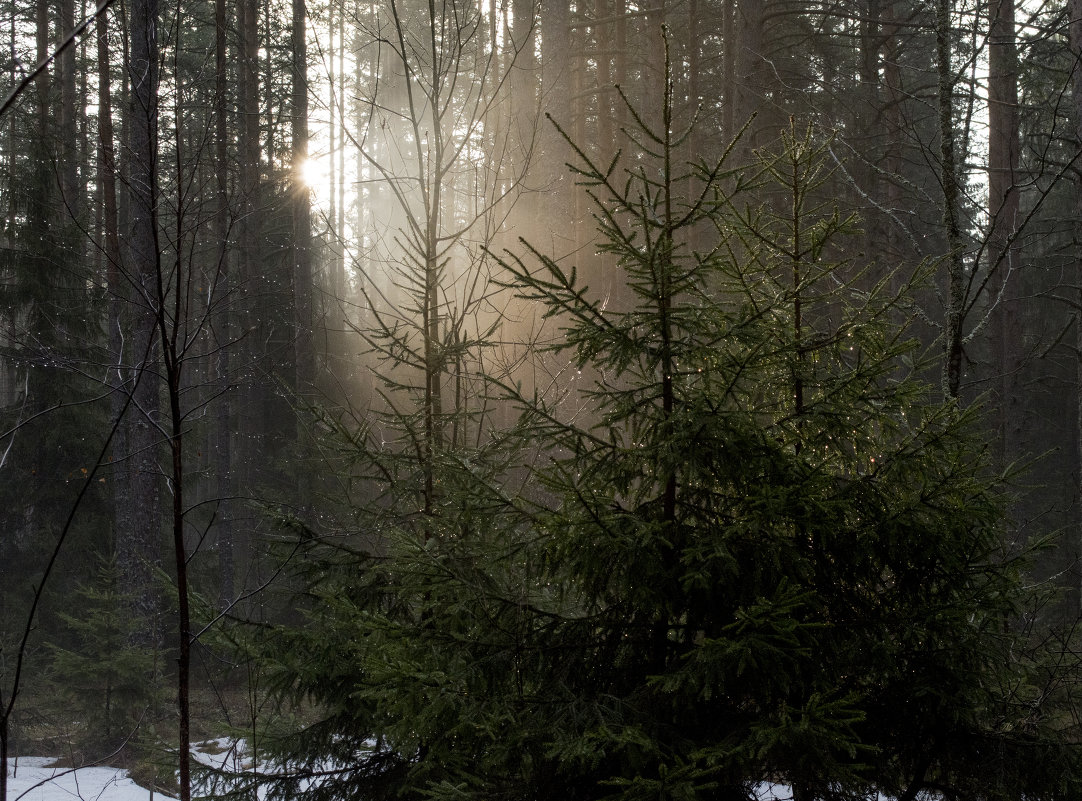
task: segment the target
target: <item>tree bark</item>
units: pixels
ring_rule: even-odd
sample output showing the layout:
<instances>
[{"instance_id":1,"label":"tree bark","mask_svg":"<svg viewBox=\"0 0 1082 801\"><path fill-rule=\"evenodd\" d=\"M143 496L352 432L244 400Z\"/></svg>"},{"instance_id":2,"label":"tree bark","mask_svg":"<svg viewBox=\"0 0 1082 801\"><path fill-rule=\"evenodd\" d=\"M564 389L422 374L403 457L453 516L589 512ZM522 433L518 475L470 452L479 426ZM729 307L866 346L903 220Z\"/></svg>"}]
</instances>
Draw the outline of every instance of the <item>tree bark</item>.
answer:
<instances>
[{"instance_id":1,"label":"tree bark","mask_svg":"<svg viewBox=\"0 0 1082 801\"><path fill-rule=\"evenodd\" d=\"M1018 97L1018 71L1016 53L1014 0L994 0L992 4L989 43L989 135L988 145L989 215L991 223L988 242L989 287L996 304L992 322L995 367L998 371L1000 454L1003 465L1010 461L1018 444L1019 423L1023 412L1017 396L1017 377L1021 362L1021 326L1014 297L1020 250L1015 240L1020 194L1016 181L1019 153Z\"/></svg>"},{"instance_id":2,"label":"tree bark","mask_svg":"<svg viewBox=\"0 0 1082 801\"><path fill-rule=\"evenodd\" d=\"M575 246L573 222L574 201L570 194L565 165L569 160L565 143L552 122L571 132L573 108L571 93L570 7L568 0L546 0L540 7L540 23L542 43L541 74L541 108L552 117L552 121L542 119L539 138L540 157L533 162L541 173L544 195L540 211L553 234L552 242L564 237L553 255L558 258Z\"/></svg>"},{"instance_id":3,"label":"tree bark","mask_svg":"<svg viewBox=\"0 0 1082 801\"><path fill-rule=\"evenodd\" d=\"M219 248L211 302L221 304L220 308L208 310L214 327L212 333L216 350L215 381L218 393L218 404L216 412L216 440L213 445L213 462L216 476L218 500L218 538L219 608L225 611L235 600L235 573L233 511L234 489L231 439L233 434L233 393L231 385L231 352L233 344L230 323L230 284L229 235L230 231L228 185L229 179L227 77L226 0L215 0L215 45L216 67L215 104L215 165L217 202L215 226Z\"/></svg>"},{"instance_id":4,"label":"tree bark","mask_svg":"<svg viewBox=\"0 0 1082 801\"><path fill-rule=\"evenodd\" d=\"M154 586L154 571L161 558L161 520L158 452L161 441L158 428L159 404L159 368L156 325L159 310L158 285L160 270L157 224L157 89L158 83L157 0L134 0L130 7L130 49L127 70L131 85L128 110L128 187L129 227L124 256L125 277L131 286L132 352L133 367L127 383L134 396L127 434L131 476L129 497L117 501L130 507L130 515L125 515L126 530L117 531L118 560L125 588L132 599L138 622L144 628L140 636L146 645L157 645L160 638L157 596Z\"/></svg>"},{"instance_id":5,"label":"tree bark","mask_svg":"<svg viewBox=\"0 0 1082 801\"><path fill-rule=\"evenodd\" d=\"M84 202L79 184L79 155L77 117L83 112L77 91L75 58L76 48L66 47L60 57L58 67L61 96L60 113L60 151L58 155L58 170L62 200L69 214L78 224L82 219ZM67 36L75 27L75 0L60 0L60 38Z\"/></svg>"},{"instance_id":6,"label":"tree bark","mask_svg":"<svg viewBox=\"0 0 1082 801\"><path fill-rule=\"evenodd\" d=\"M964 261L960 214L953 117L954 76L952 71L950 30L951 0L937 0L935 21L936 33L936 57L940 151L940 179L943 198L943 226L946 238L947 302L944 336L943 394L947 399L958 399L962 374L963 345Z\"/></svg>"},{"instance_id":7,"label":"tree bark","mask_svg":"<svg viewBox=\"0 0 1082 801\"><path fill-rule=\"evenodd\" d=\"M302 396L310 392L315 380L315 361L313 345L313 271L311 249L312 230L309 188L300 170L308 157L308 90L305 0L292 0L292 150L293 172L292 225L293 277L296 345L295 349L296 391ZM331 233L339 242L336 248L341 249L341 229ZM332 199L338 191L332 184ZM335 216L331 223L341 223ZM334 269L337 273L337 260L336 256ZM332 98L332 109L336 101Z\"/></svg>"},{"instance_id":8,"label":"tree bark","mask_svg":"<svg viewBox=\"0 0 1082 801\"><path fill-rule=\"evenodd\" d=\"M1074 65L1072 76L1071 95L1074 118L1076 147L1082 147L1082 0L1069 0L1068 6L1069 18L1069 43ZM1075 321L1076 385L1077 408L1076 427L1076 466L1079 472L1076 476L1076 487L1079 491L1078 497L1082 498L1082 263L1079 263L1078 304ZM1082 219L1082 165L1077 162L1074 173L1075 189L1076 219ZM1082 576L1077 566L1074 590L1073 611L1082 611ZM1082 559L1082 530L1076 538L1076 566Z\"/></svg>"},{"instance_id":9,"label":"tree bark","mask_svg":"<svg viewBox=\"0 0 1082 801\"><path fill-rule=\"evenodd\" d=\"M233 288L240 304L237 315L242 334L242 359L245 365L244 372L240 377L242 395L241 406L249 412L238 418L238 479L241 486L254 486L259 475L256 465L256 455L263 436L263 402L256 385L256 365L262 362L256 329L258 323L254 301L267 277L261 274L261 160L258 52L259 0L240 0L237 4L240 41L238 72L238 91L241 119L239 135L239 154L240 214L238 225L239 286Z\"/></svg>"},{"instance_id":10,"label":"tree bark","mask_svg":"<svg viewBox=\"0 0 1082 801\"><path fill-rule=\"evenodd\" d=\"M734 103L732 125L734 134L750 121L751 117L762 112L763 94L763 57L762 50L765 0L753 3L737 2L733 21L733 99ZM765 122L761 120L746 131L738 149L745 161L750 161L752 152L760 143L757 133Z\"/></svg>"}]
</instances>

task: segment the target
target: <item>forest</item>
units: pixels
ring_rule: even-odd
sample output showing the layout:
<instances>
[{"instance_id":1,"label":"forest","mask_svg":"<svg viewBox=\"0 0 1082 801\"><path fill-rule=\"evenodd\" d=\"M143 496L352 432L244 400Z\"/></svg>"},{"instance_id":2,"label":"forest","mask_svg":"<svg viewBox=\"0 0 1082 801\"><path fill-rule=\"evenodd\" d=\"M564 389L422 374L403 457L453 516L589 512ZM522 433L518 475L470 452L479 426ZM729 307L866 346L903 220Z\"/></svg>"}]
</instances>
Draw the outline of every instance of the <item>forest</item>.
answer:
<instances>
[{"instance_id":1,"label":"forest","mask_svg":"<svg viewBox=\"0 0 1082 801\"><path fill-rule=\"evenodd\" d=\"M1082 793L1082 0L8 0L0 5L0 608L0 798L8 801L8 765L21 755L127 767L143 786L174 797L467 801L753 801L764 785L784 787L794 801L1060 801Z\"/></svg>"}]
</instances>

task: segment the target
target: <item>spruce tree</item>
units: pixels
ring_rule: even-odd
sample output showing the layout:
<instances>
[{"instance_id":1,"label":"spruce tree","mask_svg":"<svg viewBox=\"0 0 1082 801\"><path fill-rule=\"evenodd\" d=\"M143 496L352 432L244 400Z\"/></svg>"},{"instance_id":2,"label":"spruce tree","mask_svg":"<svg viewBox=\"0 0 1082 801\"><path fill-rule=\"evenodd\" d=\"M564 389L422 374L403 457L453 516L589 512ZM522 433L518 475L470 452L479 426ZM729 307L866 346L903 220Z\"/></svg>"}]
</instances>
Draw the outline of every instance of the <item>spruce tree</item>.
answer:
<instances>
[{"instance_id":1,"label":"spruce tree","mask_svg":"<svg viewBox=\"0 0 1082 801\"><path fill-rule=\"evenodd\" d=\"M98 760L105 756L111 757L136 736L142 719L155 700L156 690L147 684L146 677L153 673L156 653L134 643L146 624L127 615L130 599L125 598L120 583L120 572L114 558L102 561L89 582L81 585L74 594L75 612L63 612L59 616L69 631L67 647L50 643L52 655L49 679L68 716L74 716L79 726L79 733L74 744L83 759Z\"/></svg>"},{"instance_id":2,"label":"spruce tree","mask_svg":"<svg viewBox=\"0 0 1082 801\"><path fill-rule=\"evenodd\" d=\"M552 580L568 588L551 672L565 677L566 710L553 721L547 751L566 797L747 797L761 782L784 780L800 799L854 797L877 791L908 799L923 791L1052 797L1068 791L1078 751L1023 698L1055 704L1040 688L1052 685L1016 625L1027 602L1018 561L1002 542L1002 497L975 434L974 415L936 399L904 321L909 313L898 275L875 276L841 257L856 221L841 217L827 195L826 147L794 127L782 133L782 148L727 176L720 165L683 169L672 158L691 131L673 132L669 99L659 127L634 108L629 153L600 165L579 148L578 177L595 202L604 249L613 255L635 297L629 308L613 310L576 281L576 274L534 249L505 263L523 297L543 305L564 328L556 349L595 379L585 395L596 415L588 423L536 398L518 396L538 442L549 443L550 463L538 475L558 501L535 511ZM704 251L687 248L693 230Z\"/></svg>"},{"instance_id":3,"label":"spruce tree","mask_svg":"<svg viewBox=\"0 0 1082 801\"><path fill-rule=\"evenodd\" d=\"M546 359L568 363L587 387L550 396L494 381L522 413L516 427L475 452L442 451L432 468L441 488L437 509L391 503L368 508L358 525L385 534L378 544L338 550L348 558L313 560L312 609L305 629L281 632L269 649L283 693L313 699L323 715L294 742L293 765L303 766L279 790L331 797L542 799L750 798L763 782L785 782L799 799L857 798L878 792L908 801L923 791L972 798L1061 798L1074 793L1079 754L1058 711L1063 670L1046 667L1021 624L1031 601L1020 559L1003 543L1002 493L975 433L975 413L940 400L906 325L909 281L897 274L875 276L843 257L857 221L840 215L831 203L825 144L791 125L776 152L759 152L751 165L679 164L674 156L694 129L674 131L670 79L658 125L629 102L625 151L601 165L574 144L577 178L594 203L601 244L629 289L626 305L612 304L578 280L577 271L528 245L502 259L507 285L560 328ZM423 486L416 471L382 474L388 500Z\"/></svg>"}]
</instances>

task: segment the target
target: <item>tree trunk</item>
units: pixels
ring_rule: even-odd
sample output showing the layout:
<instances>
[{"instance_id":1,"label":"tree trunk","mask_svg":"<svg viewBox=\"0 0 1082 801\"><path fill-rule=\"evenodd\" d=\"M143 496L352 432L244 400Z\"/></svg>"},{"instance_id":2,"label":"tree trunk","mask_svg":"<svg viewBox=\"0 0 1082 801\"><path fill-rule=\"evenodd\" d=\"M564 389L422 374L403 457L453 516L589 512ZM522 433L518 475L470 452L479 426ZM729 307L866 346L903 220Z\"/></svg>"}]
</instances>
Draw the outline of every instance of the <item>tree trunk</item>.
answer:
<instances>
[{"instance_id":1,"label":"tree trunk","mask_svg":"<svg viewBox=\"0 0 1082 801\"><path fill-rule=\"evenodd\" d=\"M81 220L84 205L78 179L79 161L78 132L77 119L83 109L77 93L75 56L77 48L67 46L59 57L59 79L61 95L60 114L60 147L58 155L58 170L62 200L69 214L78 224ZM58 38L62 40L75 29L75 0L60 0L60 30Z\"/></svg>"},{"instance_id":2,"label":"tree trunk","mask_svg":"<svg viewBox=\"0 0 1082 801\"><path fill-rule=\"evenodd\" d=\"M311 392L315 379L315 364L312 329L313 319L313 273L311 249L312 230L309 188L300 170L308 157L308 90L305 0L292 0L292 146L293 176L292 223L293 277L296 341L295 351L296 371L296 390L301 397ZM341 237L341 229L331 232L335 238ZM332 185L332 199L338 190ZM341 239L336 247L341 248ZM332 98L332 109L336 101Z\"/></svg>"},{"instance_id":3,"label":"tree trunk","mask_svg":"<svg viewBox=\"0 0 1082 801\"><path fill-rule=\"evenodd\" d=\"M340 118L344 130L347 117L347 103L345 57L345 22L346 14L345 7L340 7L338 17L338 39L339 43L338 62L338 82L337 93L340 100ZM332 185L337 195L337 204L338 212L336 228L345 237L346 203L345 199L346 141L344 136L340 138L341 146L337 155L338 164L337 182ZM334 285L339 292L344 291L347 249L344 242L336 252L337 259L334 269Z\"/></svg>"},{"instance_id":4,"label":"tree trunk","mask_svg":"<svg viewBox=\"0 0 1082 801\"><path fill-rule=\"evenodd\" d=\"M1076 476L1077 497L1082 498L1082 263L1079 267L1080 276L1077 280L1079 285L1075 325L1077 418L1076 423L1076 467L1079 472ZM1082 64L1082 0L1069 0L1069 44L1075 65ZM1076 147L1082 147L1082 73L1076 68L1072 74L1072 102L1074 117ZM1075 186L1076 219L1082 219L1082 164L1077 163L1074 174ZM1082 573L1077 566L1074 590L1073 611L1082 612ZM1076 567L1082 560L1082 531L1076 542Z\"/></svg>"},{"instance_id":5,"label":"tree trunk","mask_svg":"<svg viewBox=\"0 0 1082 801\"><path fill-rule=\"evenodd\" d=\"M261 363L255 298L261 293L266 276L261 275L261 160L258 53L259 0L240 0L237 4L240 45L238 77L238 92L242 122L239 130L240 202L238 233L240 286L234 288L240 302L238 317L242 332L242 359L245 365L244 372L240 378L242 394L241 406L250 412L238 418L238 478L241 486L250 487L257 481L256 457L263 434L262 398L256 385L257 364Z\"/></svg>"},{"instance_id":6,"label":"tree trunk","mask_svg":"<svg viewBox=\"0 0 1082 801\"><path fill-rule=\"evenodd\" d=\"M964 259L961 228L953 118L954 77L951 64L950 22L951 0L937 0L935 24L936 28L936 63L938 87L938 110L940 149L940 178L943 197L943 224L946 240L947 289L944 340L943 394L947 399L958 399L962 374L963 347Z\"/></svg>"},{"instance_id":7,"label":"tree trunk","mask_svg":"<svg viewBox=\"0 0 1082 801\"><path fill-rule=\"evenodd\" d=\"M568 0L547 1L541 4L540 17L542 44L541 77L541 107L553 120L540 120L540 158L534 160L541 174L544 196L539 210L553 234L551 242L561 241L553 255L558 258L575 245L573 224L574 201L570 193L565 165L570 160L564 140L553 125L553 121L570 134L572 122L571 82L570 9Z\"/></svg>"},{"instance_id":8,"label":"tree trunk","mask_svg":"<svg viewBox=\"0 0 1082 801\"><path fill-rule=\"evenodd\" d=\"M216 65L215 106L215 163L217 202L215 228L219 248L211 302L220 304L220 309L209 309L216 352L215 379L218 395L216 415L216 440L213 444L213 463L216 476L218 500L218 538L219 608L225 611L235 600L235 572L233 514L234 495L231 438L233 434L233 393L231 385L230 355L233 345L230 324L230 269L228 239L230 230L228 189L229 169L228 144L229 132L227 84L226 0L215 0L215 43Z\"/></svg>"},{"instance_id":9,"label":"tree trunk","mask_svg":"<svg viewBox=\"0 0 1082 801\"><path fill-rule=\"evenodd\" d=\"M157 89L158 83L157 0L134 0L130 7L130 50L127 69L131 84L128 112L128 161L129 227L124 258L127 281L131 284L132 348L133 372L128 381L133 398L128 435L131 480L129 496L117 501L130 507L130 515L125 515L126 530L117 531L117 552L125 589L132 599L145 645L157 645L160 638L153 573L161 558L160 540L161 528L158 415L159 411L157 316L160 309L158 281L160 273L157 224Z\"/></svg>"},{"instance_id":10,"label":"tree trunk","mask_svg":"<svg viewBox=\"0 0 1082 801\"><path fill-rule=\"evenodd\" d=\"M989 216L991 223L988 245L990 279L989 286L996 304L992 321L992 333L999 394L998 419L1002 464L1008 464L1014 456L1023 412L1017 396L1017 378L1020 365L1021 326L1014 296L1020 250L1015 241L1020 193L1016 181L1019 151L1018 104L1018 75L1015 38L1015 0L993 0L989 44L989 137L988 144Z\"/></svg>"},{"instance_id":11,"label":"tree trunk","mask_svg":"<svg viewBox=\"0 0 1082 801\"><path fill-rule=\"evenodd\" d=\"M102 202L102 234L106 281L109 293L108 340L110 367L107 383L112 389L110 404L113 419L119 417L125 405L124 334L126 329L123 321L126 305L123 300L128 294L127 282L121 272L121 258L116 190L116 164L112 112L108 14L99 14L96 20L98 87L98 122L99 144L98 179ZM127 427L121 425L114 435L112 453L113 474L110 482L113 498L114 532L130 529L130 524L123 521L130 514L130 504L122 502L130 490L130 471L128 457Z\"/></svg>"},{"instance_id":12,"label":"tree trunk","mask_svg":"<svg viewBox=\"0 0 1082 801\"><path fill-rule=\"evenodd\" d=\"M512 105L514 157L516 161L514 168L515 174L524 174L534 145L537 119L537 101L535 37L536 5L534 0L512 0L512 24L511 37L514 50L514 65L511 77L511 99Z\"/></svg>"},{"instance_id":13,"label":"tree trunk","mask_svg":"<svg viewBox=\"0 0 1082 801\"><path fill-rule=\"evenodd\" d=\"M49 22L49 0L37 0L35 5L36 59L37 63L43 63L49 54L50 27ZM35 80L35 86L37 93L39 121L39 128L43 136L51 130L50 119L50 76L47 69L42 71Z\"/></svg>"},{"instance_id":14,"label":"tree trunk","mask_svg":"<svg viewBox=\"0 0 1082 801\"><path fill-rule=\"evenodd\" d=\"M764 60L762 52L765 5L764 1L752 3L737 2L733 22L733 44L735 49L733 55L733 92L734 106L732 122L734 133L746 125L753 116L763 111L763 80ZM750 161L752 153L759 144L757 132L763 128L765 120L760 118L757 123L748 128L738 150L743 160Z\"/></svg>"},{"instance_id":15,"label":"tree trunk","mask_svg":"<svg viewBox=\"0 0 1082 801\"><path fill-rule=\"evenodd\" d=\"M860 36L860 89L854 109L854 152L863 156L853 170L859 196L866 195L875 198L880 197L880 170L877 162L879 154L878 137L883 110L879 100L879 84L881 33L880 28L880 0L864 0L859 28ZM880 216L875 208L866 208L865 215L864 247L867 254L876 254L883 234ZM869 284L874 283L879 277L868 275Z\"/></svg>"}]
</instances>

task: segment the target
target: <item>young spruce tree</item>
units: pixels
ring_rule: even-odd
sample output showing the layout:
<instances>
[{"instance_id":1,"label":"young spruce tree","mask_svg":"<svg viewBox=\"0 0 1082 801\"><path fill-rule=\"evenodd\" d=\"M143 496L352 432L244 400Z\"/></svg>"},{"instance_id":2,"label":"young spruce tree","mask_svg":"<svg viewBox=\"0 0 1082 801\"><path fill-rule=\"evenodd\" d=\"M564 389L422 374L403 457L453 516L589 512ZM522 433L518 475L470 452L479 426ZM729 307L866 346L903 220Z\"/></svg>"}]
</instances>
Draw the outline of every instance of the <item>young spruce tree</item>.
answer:
<instances>
[{"instance_id":1,"label":"young spruce tree","mask_svg":"<svg viewBox=\"0 0 1082 801\"><path fill-rule=\"evenodd\" d=\"M850 799L880 793L908 801L925 791L951 798L1061 798L1077 792L1078 751L1057 704L1056 675L1043 669L1018 625L1029 601L1018 564L1001 542L1001 502L968 413L938 401L903 323L907 309L894 276L875 277L840 255L853 224L822 198L827 177L823 147L793 126L752 166L679 165L676 155L690 132L674 132L670 80L658 124L629 104L628 146L611 164L598 164L579 147L577 177L594 202L602 244L631 290L625 307L607 304L566 268L532 247L503 259L509 287L543 308L562 334L550 357L570 359L591 383L583 398L545 398L502 385L522 413L518 429L487 449L443 451L431 466L442 488L437 507L371 506L359 525L384 531L381 547L320 563L309 626L276 639L273 651L282 689L314 700L322 716L294 745L295 782L278 789L337 798L546 799L749 799L763 782L784 782L798 799ZM529 454L530 485L513 491L507 480L514 454ZM417 471L386 475L385 486L421 487Z\"/></svg>"},{"instance_id":2,"label":"young spruce tree","mask_svg":"<svg viewBox=\"0 0 1082 801\"><path fill-rule=\"evenodd\" d=\"M1018 565L1001 540L1002 505L971 418L954 403L937 403L905 327L906 297L890 290L897 277L875 275L843 258L845 237L855 228L825 198L827 149L794 127L782 133L780 149L727 176L719 165L678 168L675 157L690 132L673 132L670 81L659 125L631 106L630 151L603 166L578 147L578 177L595 203L604 248L618 264L634 297L628 309L608 309L570 272L535 249L505 262L521 295L546 307L566 335L557 347L596 379L586 395L597 416L587 423L533 397L517 397L537 441L549 445L550 462L538 475L558 501L533 511L553 582L566 589L546 674L560 676L560 698L545 698L550 729L545 752L561 785L552 798L749 798L762 782L784 781L800 800L864 797L877 791L905 800L927 791L954 797L1063 797L1077 777L1078 753L1052 710L1055 684L1016 630L1028 599ZM686 242L710 243L693 252Z\"/></svg>"}]
</instances>

